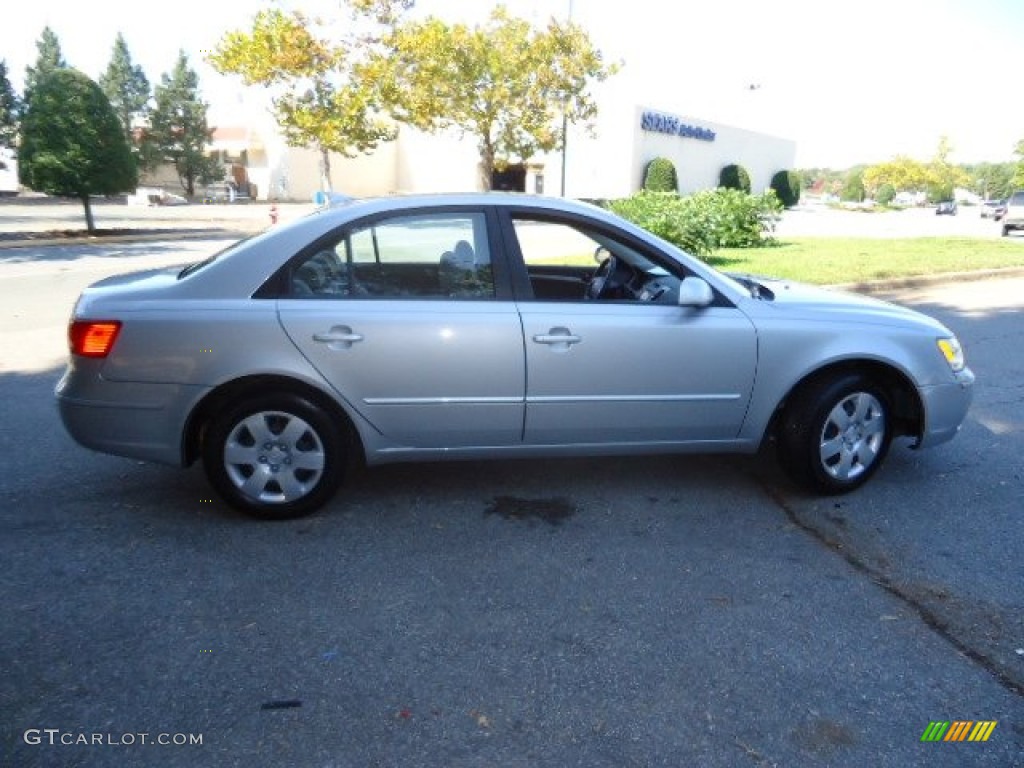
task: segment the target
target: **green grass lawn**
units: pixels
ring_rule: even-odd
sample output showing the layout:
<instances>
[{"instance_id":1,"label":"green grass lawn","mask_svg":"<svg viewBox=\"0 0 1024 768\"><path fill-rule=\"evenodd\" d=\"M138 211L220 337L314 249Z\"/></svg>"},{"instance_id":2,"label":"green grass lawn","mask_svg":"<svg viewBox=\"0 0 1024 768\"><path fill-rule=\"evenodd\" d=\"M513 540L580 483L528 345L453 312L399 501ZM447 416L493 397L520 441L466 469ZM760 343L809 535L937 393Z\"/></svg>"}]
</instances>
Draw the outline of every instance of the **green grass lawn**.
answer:
<instances>
[{"instance_id":1,"label":"green grass lawn","mask_svg":"<svg viewBox=\"0 0 1024 768\"><path fill-rule=\"evenodd\" d=\"M1008 267L1024 267L1024 239L920 238L895 239L817 238L787 238L777 246L751 249L722 249L707 258L707 262L720 270L787 278L815 284L853 283L880 279Z\"/></svg>"}]
</instances>

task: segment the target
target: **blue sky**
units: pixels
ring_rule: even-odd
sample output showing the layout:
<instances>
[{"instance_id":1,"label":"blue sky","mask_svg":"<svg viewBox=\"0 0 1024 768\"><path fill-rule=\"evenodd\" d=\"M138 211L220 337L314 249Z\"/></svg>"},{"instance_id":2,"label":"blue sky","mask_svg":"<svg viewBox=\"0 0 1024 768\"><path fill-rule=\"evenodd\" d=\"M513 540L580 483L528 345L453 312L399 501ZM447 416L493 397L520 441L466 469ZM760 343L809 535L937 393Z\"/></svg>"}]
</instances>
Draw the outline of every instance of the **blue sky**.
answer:
<instances>
[{"instance_id":1,"label":"blue sky","mask_svg":"<svg viewBox=\"0 0 1024 768\"><path fill-rule=\"evenodd\" d=\"M1020 105L1020 60L1024 50L1024 0L860 0L854 3L825 0L631 0L627 4L596 0L506 0L510 11L541 23L552 15L566 16L570 11L608 58L623 62L622 70L604 89L611 109L638 104L796 139L798 165L841 168L859 162L879 162L901 153L927 160L944 134L951 139L956 162L1013 160L1013 146L1024 137L1024 109ZM25 67L35 61L35 43L47 23L57 34L68 62L95 78L106 67L117 31L123 32L133 57L154 83L172 66L181 47L199 73L203 93L222 122L237 102L240 86L208 69L201 58L227 30L246 27L256 11L271 4L263 0L204 1L178 0L168 5L119 0L39 0L6 12L0 27L0 57L6 60L13 84L20 89ZM453 20L478 21L495 4L488 0L418 0L417 13L434 13ZM328 0L304 0L302 9L338 7Z\"/></svg>"}]
</instances>

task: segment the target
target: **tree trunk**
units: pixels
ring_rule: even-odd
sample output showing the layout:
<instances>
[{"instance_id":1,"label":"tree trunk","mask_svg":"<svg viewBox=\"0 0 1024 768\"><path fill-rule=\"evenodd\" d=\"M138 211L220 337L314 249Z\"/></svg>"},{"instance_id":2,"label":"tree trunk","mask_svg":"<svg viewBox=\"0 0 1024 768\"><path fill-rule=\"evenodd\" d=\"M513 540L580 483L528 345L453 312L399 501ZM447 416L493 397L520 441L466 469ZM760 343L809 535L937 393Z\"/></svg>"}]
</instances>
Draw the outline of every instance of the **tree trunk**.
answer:
<instances>
[{"instance_id":1,"label":"tree trunk","mask_svg":"<svg viewBox=\"0 0 1024 768\"><path fill-rule=\"evenodd\" d=\"M480 191L490 191L492 187L495 157L494 148L488 141L483 141L480 148L479 181L479 185Z\"/></svg>"},{"instance_id":2,"label":"tree trunk","mask_svg":"<svg viewBox=\"0 0 1024 768\"><path fill-rule=\"evenodd\" d=\"M328 149L321 147L321 182L322 190L328 194L332 192L331 174L330 153Z\"/></svg>"},{"instance_id":3,"label":"tree trunk","mask_svg":"<svg viewBox=\"0 0 1024 768\"><path fill-rule=\"evenodd\" d=\"M87 230L91 235L96 230L92 213L90 196L87 194L82 194L80 198L83 204L87 228Z\"/></svg>"}]
</instances>

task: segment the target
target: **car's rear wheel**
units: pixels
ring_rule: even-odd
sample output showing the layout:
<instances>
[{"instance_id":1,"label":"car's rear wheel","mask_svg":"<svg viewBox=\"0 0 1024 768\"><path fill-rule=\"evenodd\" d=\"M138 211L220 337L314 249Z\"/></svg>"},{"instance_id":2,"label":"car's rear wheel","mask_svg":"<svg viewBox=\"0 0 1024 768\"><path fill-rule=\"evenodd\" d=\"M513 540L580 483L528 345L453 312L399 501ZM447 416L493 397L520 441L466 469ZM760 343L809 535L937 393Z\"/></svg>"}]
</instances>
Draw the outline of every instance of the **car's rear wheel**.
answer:
<instances>
[{"instance_id":1,"label":"car's rear wheel","mask_svg":"<svg viewBox=\"0 0 1024 768\"><path fill-rule=\"evenodd\" d=\"M849 492L866 482L881 465L888 451L892 437L891 409L886 393L868 378L859 374L845 374L813 382L794 393L784 415L779 443L783 465L797 482L815 491L832 494Z\"/></svg>"},{"instance_id":2,"label":"car's rear wheel","mask_svg":"<svg viewBox=\"0 0 1024 768\"><path fill-rule=\"evenodd\" d=\"M293 394L282 393L248 398L217 415L210 422L203 441L204 468L212 485L226 501L248 514L267 519L288 519L311 513L330 499L339 484L344 464L344 443L330 417L323 409L306 399Z\"/></svg>"}]
</instances>

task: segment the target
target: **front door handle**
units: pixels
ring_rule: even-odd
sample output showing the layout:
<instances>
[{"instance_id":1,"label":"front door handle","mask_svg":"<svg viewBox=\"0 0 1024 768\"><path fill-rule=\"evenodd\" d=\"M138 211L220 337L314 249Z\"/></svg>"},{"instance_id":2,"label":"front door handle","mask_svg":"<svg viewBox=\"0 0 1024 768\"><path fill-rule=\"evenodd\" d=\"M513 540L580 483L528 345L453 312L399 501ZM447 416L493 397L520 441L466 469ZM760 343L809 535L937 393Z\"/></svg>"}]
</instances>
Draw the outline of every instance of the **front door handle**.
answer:
<instances>
[{"instance_id":1,"label":"front door handle","mask_svg":"<svg viewBox=\"0 0 1024 768\"><path fill-rule=\"evenodd\" d=\"M532 337L533 341L537 343L549 345L556 349L568 350L571 345L582 342L582 337L571 333L568 328L560 327L550 328L548 334L537 334Z\"/></svg>"},{"instance_id":2,"label":"front door handle","mask_svg":"<svg viewBox=\"0 0 1024 768\"><path fill-rule=\"evenodd\" d=\"M350 348L353 343L362 341L364 337L360 334L354 333L350 327L346 326L334 326L328 332L322 333L316 333L312 336L314 341L328 344L330 348Z\"/></svg>"}]
</instances>

